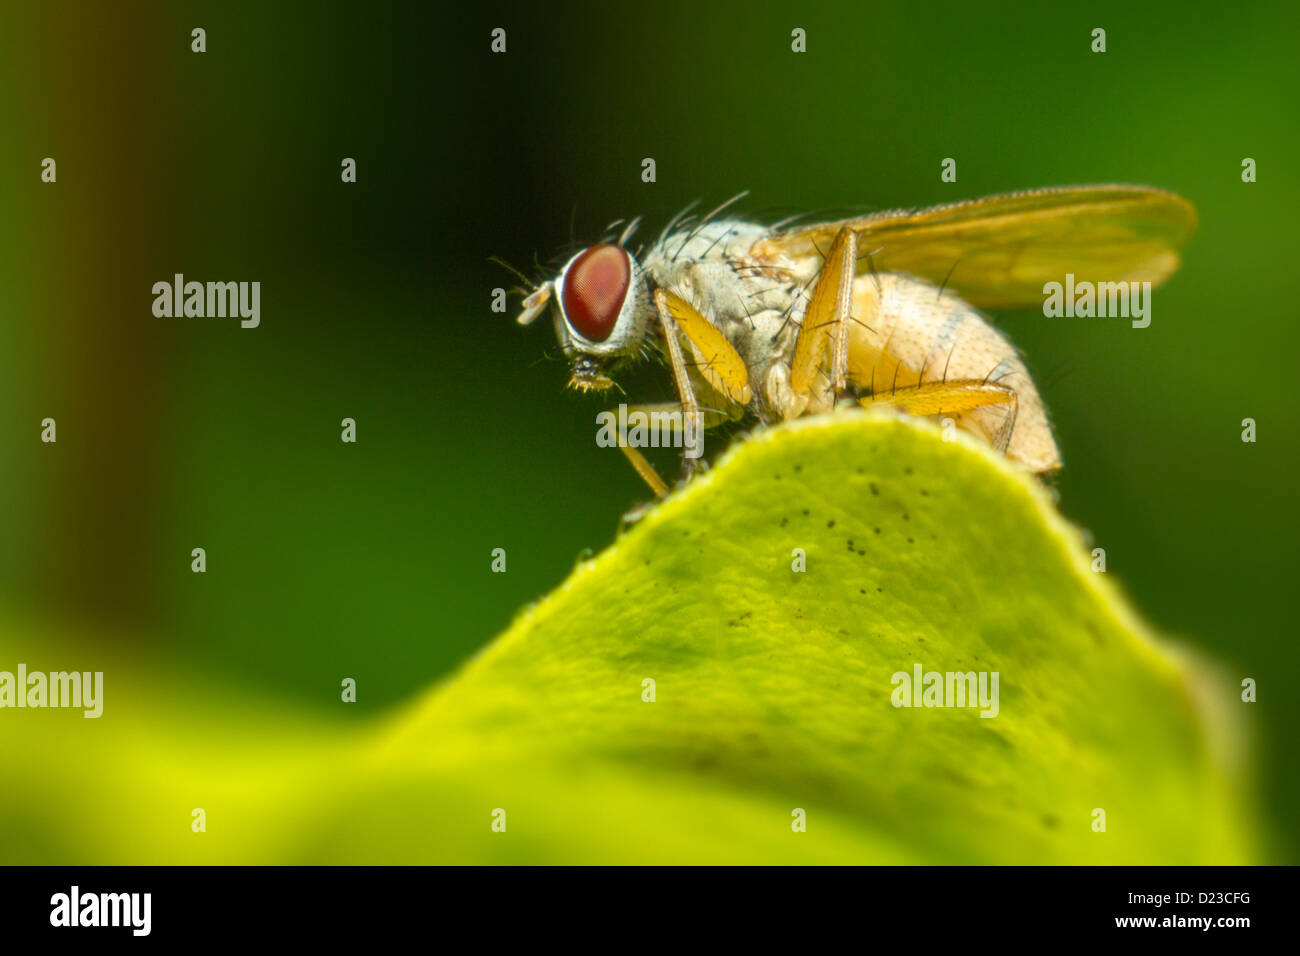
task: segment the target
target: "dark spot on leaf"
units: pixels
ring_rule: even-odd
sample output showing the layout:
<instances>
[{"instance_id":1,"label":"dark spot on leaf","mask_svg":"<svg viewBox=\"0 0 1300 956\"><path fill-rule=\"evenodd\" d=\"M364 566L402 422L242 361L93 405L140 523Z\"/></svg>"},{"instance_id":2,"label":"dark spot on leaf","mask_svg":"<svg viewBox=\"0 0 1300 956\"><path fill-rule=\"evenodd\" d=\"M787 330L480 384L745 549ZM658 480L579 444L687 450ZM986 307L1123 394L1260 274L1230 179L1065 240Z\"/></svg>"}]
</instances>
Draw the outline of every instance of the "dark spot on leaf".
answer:
<instances>
[{"instance_id":1,"label":"dark spot on leaf","mask_svg":"<svg viewBox=\"0 0 1300 956\"><path fill-rule=\"evenodd\" d=\"M802 514L805 516L809 516L810 512L809 509L803 509Z\"/></svg>"},{"instance_id":2,"label":"dark spot on leaf","mask_svg":"<svg viewBox=\"0 0 1300 956\"><path fill-rule=\"evenodd\" d=\"M718 763L718 756L714 753L699 754L695 759L694 764L697 769L706 770L716 767Z\"/></svg>"},{"instance_id":3,"label":"dark spot on leaf","mask_svg":"<svg viewBox=\"0 0 1300 956\"><path fill-rule=\"evenodd\" d=\"M830 520L827 524L827 529L832 528L836 525L834 520Z\"/></svg>"},{"instance_id":4,"label":"dark spot on leaf","mask_svg":"<svg viewBox=\"0 0 1300 956\"><path fill-rule=\"evenodd\" d=\"M878 496L879 492L878 488L874 483L870 483L870 491L873 496Z\"/></svg>"}]
</instances>

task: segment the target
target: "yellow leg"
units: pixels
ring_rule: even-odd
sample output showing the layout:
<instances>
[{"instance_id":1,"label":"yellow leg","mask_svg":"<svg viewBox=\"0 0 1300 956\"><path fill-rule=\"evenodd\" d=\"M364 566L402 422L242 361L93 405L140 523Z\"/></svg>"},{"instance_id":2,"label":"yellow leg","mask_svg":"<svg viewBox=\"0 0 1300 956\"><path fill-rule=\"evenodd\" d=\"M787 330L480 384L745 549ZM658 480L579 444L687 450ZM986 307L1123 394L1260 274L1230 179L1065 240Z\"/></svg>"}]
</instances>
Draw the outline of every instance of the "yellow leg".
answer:
<instances>
[{"instance_id":1,"label":"yellow leg","mask_svg":"<svg viewBox=\"0 0 1300 956\"><path fill-rule=\"evenodd\" d=\"M791 368L791 387L797 396L807 397L825 358L828 344L831 348L831 385L838 393L845 389L848 358L848 323L856 261L857 236L851 229L844 227L837 235L827 256L803 320L797 340Z\"/></svg>"},{"instance_id":2,"label":"yellow leg","mask_svg":"<svg viewBox=\"0 0 1300 956\"><path fill-rule=\"evenodd\" d=\"M960 380L949 382L934 382L863 397L859 400L863 405L880 404L888 405L910 414L921 416L964 412L992 405L1008 405L1008 413L993 441L993 447L1004 454L1009 446L1018 408L1018 399L1015 390L1009 386L975 380Z\"/></svg>"},{"instance_id":3,"label":"yellow leg","mask_svg":"<svg viewBox=\"0 0 1300 956\"><path fill-rule=\"evenodd\" d=\"M681 405L674 402L625 405L624 412L628 418L637 413L643 413L649 417L646 426L648 435L658 435L659 441L650 447L669 447L669 434L676 435L680 433L685 442L684 430L686 419L685 412ZM670 489L654 467L638 448L624 443L620 440L619 447L637 472L659 498L665 496ZM733 420L733 416L719 410L709 409L699 409L701 427L706 429ZM670 429L659 416L673 416ZM619 408L607 410L616 418L619 414Z\"/></svg>"},{"instance_id":4,"label":"yellow leg","mask_svg":"<svg viewBox=\"0 0 1300 956\"><path fill-rule=\"evenodd\" d=\"M663 289L657 289L654 296L657 311L664 331L668 355L680 401L684 425L689 421L688 433L694 436L702 445L703 421L690 379L680 343L680 330L670 308L669 293ZM699 456L699 449L693 457L688 447L683 454L680 481L688 480L694 472L695 461Z\"/></svg>"},{"instance_id":5,"label":"yellow leg","mask_svg":"<svg viewBox=\"0 0 1300 956\"><path fill-rule=\"evenodd\" d=\"M667 291L664 295L664 304L686 338L696 359L696 370L718 393L730 402L742 405L748 404L753 399L747 369L743 359L723 333L690 303L673 293Z\"/></svg>"},{"instance_id":6,"label":"yellow leg","mask_svg":"<svg viewBox=\"0 0 1300 956\"><path fill-rule=\"evenodd\" d=\"M657 497L664 497L670 489L666 482L661 478L654 467L639 449L622 441L620 436L619 447L637 472L650 487ZM638 413L644 413L648 418L648 428L650 433L657 433L662 439L667 437L665 430L659 426L658 415L671 415L680 416L682 427L685 428L685 412L680 404L672 402L662 403L639 404L626 406L625 412L628 417ZM620 409L610 409L608 413L618 416ZM672 433L677 434L679 430L674 428Z\"/></svg>"},{"instance_id":7,"label":"yellow leg","mask_svg":"<svg viewBox=\"0 0 1300 956\"><path fill-rule=\"evenodd\" d=\"M659 475L652 465L639 450L629 445L620 444L620 448L637 472L650 487L656 496L662 498L668 494L669 488Z\"/></svg>"}]
</instances>

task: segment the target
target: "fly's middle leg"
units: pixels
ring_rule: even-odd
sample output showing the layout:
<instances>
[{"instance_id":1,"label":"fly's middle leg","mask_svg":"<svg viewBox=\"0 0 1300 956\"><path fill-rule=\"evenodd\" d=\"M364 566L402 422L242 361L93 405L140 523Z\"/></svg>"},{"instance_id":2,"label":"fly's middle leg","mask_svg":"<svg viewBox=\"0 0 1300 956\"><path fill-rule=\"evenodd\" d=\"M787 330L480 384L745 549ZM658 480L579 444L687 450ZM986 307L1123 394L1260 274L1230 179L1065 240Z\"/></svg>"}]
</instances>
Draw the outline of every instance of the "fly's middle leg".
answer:
<instances>
[{"instance_id":1,"label":"fly's middle leg","mask_svg":"<svg viewBox=\"0 0 1300 956\"><path fill-rule=\"evenodd\" d=\"M857 258L857 234L847 227L840 230L830 248L804 317L796 343L791 368L791 388L798 397L809 398L830 348L830 386L836 395L844 394L847 384L850 311L853 300L853 284Z\"/></svg>"}]
</instances>

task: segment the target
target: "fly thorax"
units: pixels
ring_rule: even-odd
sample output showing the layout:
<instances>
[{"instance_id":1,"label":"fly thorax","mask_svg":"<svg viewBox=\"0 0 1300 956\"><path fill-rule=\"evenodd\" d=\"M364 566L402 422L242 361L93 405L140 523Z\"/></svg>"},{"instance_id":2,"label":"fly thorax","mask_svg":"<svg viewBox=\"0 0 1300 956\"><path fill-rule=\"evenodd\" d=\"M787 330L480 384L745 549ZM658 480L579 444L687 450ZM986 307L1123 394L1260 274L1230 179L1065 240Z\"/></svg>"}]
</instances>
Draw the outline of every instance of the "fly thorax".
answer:
<instances>
[{"instance_id":1,"label":"fly thorax","mask_svg":"<svg viewBox=\"0 0 1300 956\"><path fill-rule=\"evenodd\" d=\"M769 233L765 227L737 220L720 220L702 225L678 230L664 237L642 257L648 272L668 271L677 266L698 262L735 260L746 255L756 241Z\"/></svg>"}]
</instances>

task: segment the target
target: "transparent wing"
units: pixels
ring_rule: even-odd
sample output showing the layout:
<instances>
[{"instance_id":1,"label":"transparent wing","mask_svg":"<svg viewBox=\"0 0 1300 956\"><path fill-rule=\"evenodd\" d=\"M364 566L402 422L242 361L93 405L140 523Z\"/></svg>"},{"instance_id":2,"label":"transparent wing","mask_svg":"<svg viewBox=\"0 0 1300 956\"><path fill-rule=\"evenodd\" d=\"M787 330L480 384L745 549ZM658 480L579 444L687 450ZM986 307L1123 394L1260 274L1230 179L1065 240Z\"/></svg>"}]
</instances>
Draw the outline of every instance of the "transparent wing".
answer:
<instances>
[{"instance_id":1,"label":"transparent wing","mask_svg":"<svg viewBox=\"0 0 1300 956\"><path fill-rule=\"evenodd\" d=\"M859 271L902 272L947 286L973 305L985 307L1023 307L1041 304L1045 282L1063 282L1066 273L1072 273L1077 281L1162 281L1175 271L1180 261L1177 252L1196 226L1196 212L1190 202L1175 194L1150 187L1126 185L1086 185L1026 191L921 209L881 212L858 218L791 228L757 242L750 254L760 260L822 258L841 228L849 225L859 236Z\"/></svg>"}]
</instances>

